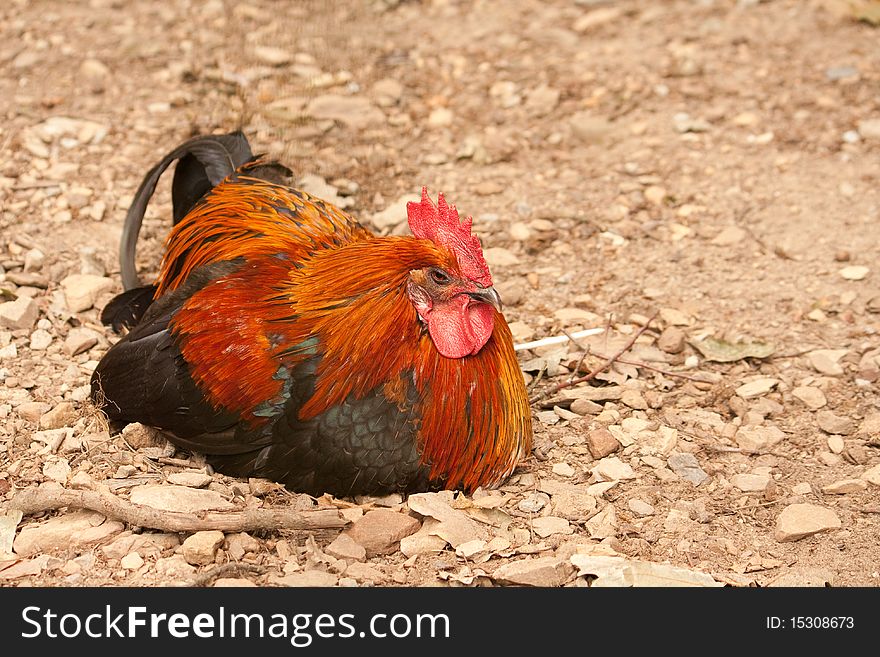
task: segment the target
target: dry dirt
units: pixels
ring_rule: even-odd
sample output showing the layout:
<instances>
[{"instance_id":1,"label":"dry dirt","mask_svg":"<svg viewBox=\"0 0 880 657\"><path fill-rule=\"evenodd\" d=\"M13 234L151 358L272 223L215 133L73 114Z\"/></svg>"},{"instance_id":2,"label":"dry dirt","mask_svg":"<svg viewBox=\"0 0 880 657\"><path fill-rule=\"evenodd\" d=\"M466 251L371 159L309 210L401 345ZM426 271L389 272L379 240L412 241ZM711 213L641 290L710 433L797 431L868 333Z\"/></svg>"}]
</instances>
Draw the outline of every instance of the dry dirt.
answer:
<instances>
[{"instance_id":1,"label":"dry dirt","mask_svg":"<svg viewBox=\"0 0 880 657\"><path fill-rule=\"evenodd\" d=\"M520 342L608 324L610 335L591 339L592 350L610 354L659 310L630 356L662 371L619 363L590 387L606 391L595 407L563 395L535 408L535 453L491 499L461 497L451 504L471 519L476 544L409 557L396 550L361 562L324 553L338 532L256 532L208 545L208 566L178 546L187 534L158 534L91 517L92 534L69 533L60 544L0 560L2 585L189 585L218 565L241 562L258 568L223 571L233 584L472 585L509 581L495 571L514 561L547 558L528 572L542 585L586 584L571 568L571 555L607 554L701 571L728 585L815 584L877 586L880 560L880 335L880 54L878 29L828 12L819 2L700 0L594 2L565 0L352 2L190 1L143 3L109 0L73 3L17 0L0 7L0 112L0 285L6 300L33 298L40 316L0 330L0 502L38 484L110 491L122 497L199 463L198 457L107 435L87 397L89 373L115 336L98 322L99 309L120 288L116 252L124 212L145 171L167 150L193 134L244 129L256 149L284 159L308 188L337 199L362 220L396 231L404 215L380 212L427 185L473 216ZM536 391L564 378L583 352L574 344L519 354ZM314 500L214 474L208 487L238 507L274 503L313 507ZM147 217L139 254L143 273L155 270L169 223L170 197L165 183ZM83 272L113 281L90 309L72 313L60 281ZM707 338L769 344L772 355L710 362L694 345ZM802 503L807 525L826 509L824 530L793 541L778 541L778 517ZM408 512L406 500L317 501L345 506L351 519L376 506ZM74 513L62 510L22 518L17 536L52 519ZM592 455L607 426L618 450L601 462ZM0 524L0 553L13 529ZM838 349L822 363L810 353ZM826 487L846 479L842 494Z\"/></svg>"}]
</instances>

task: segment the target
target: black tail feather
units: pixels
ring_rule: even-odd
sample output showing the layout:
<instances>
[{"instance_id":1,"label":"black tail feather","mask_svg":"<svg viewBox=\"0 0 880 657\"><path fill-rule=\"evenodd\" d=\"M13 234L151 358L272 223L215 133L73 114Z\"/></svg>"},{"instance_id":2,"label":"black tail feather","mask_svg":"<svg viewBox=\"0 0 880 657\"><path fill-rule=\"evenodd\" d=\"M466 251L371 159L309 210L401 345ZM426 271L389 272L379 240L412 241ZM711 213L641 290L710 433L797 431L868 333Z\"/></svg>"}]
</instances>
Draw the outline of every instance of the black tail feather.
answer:
<instances>
[{"instance_id":1,"label":"black tail feather","mask_svg":"<svg viewBox=\"0 0 880 657\"><path fill-rule=\"evenodd\" d=\"M148 172L137 191L125 219L120 249L120 263L123 286L127 291L140 286L135 261L137 239L146 207L162 174L176 160L180 160L175 172L172 188L172 196L174 208L174 223L178 222L203 195L242 165L254 158L249 144L243 133L238 131L224 135L213 135L197 137L186 142L169 153Z\"/></svg>"},{"instance_id":2,"label":"black tail feather","mask_svg":"<svg viewBox=\"0 0 880 657\"><path fill-rule=\"evenodd\" d=\"M138 324L153 300L156 290L155 284L129 289L115 297L102 309L101 320L103 324L111 326L118 333L125 329L129 329Z\"/></svg>"}]
</instances>

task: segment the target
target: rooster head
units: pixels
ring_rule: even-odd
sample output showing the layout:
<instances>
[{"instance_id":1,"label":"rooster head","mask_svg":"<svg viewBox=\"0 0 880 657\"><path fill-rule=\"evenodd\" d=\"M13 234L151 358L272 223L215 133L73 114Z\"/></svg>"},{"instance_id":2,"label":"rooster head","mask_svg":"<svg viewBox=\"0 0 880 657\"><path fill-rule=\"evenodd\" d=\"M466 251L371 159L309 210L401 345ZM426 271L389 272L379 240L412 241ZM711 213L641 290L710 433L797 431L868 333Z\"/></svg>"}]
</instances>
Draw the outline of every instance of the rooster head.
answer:
<instances>
[{"instance_id":1,"label":"rooster head","mask_svg":"<svg viewBox=\"0 0 880 657\"><path fill-rule=\"evenodd\" d=\"M472 219L469 215L462 222L454 205L448 205L441 192L436 207L423 187L420 203L407 203L408 222L414 237L428 240L452 253L457 264L455 269L432 266L412 271L407 286L408 295L420 318L426 325L434 345L444 357L459 358L475 354L487 343L493 332L496 312L501 310L501 299L492 286L492 278L478 238L471 234Z\"/></svg>"}]
</instances>

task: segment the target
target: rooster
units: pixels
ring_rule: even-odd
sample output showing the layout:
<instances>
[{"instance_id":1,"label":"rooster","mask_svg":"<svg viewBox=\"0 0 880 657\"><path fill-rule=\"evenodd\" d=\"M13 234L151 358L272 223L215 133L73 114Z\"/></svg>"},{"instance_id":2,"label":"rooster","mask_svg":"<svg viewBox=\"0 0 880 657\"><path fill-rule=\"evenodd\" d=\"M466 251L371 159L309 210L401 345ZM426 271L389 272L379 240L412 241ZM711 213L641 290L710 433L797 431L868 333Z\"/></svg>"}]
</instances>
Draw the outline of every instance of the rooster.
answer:
<instances>
[{"instance_id":1,"label":"rooster","mask_svg":"<svg viewBox=\"0 0 880 657\"><path fill-rule=\"evenodd\" d=\"M471 234L471 217L463 221L441 193L435 206L424 188L420 200L406 205L411 236L377 236L335 206L289 186L290 170L253 155L243 134L197 137L171 152L147 174L126 217L120 256L125 291L104 308L102 321L129 330L101 359L91 379L91 395L113 422L138 422L162 429L178 447L205 454L214 469L232 476L269 478L299 492L343 496L498 486L532 448L531 412L509 329L478 238ZM145 208L162 173L176 160L172 192L174 222L156 282L141 286L134 263L135 247Z\"/></svg>"}]
</instances>

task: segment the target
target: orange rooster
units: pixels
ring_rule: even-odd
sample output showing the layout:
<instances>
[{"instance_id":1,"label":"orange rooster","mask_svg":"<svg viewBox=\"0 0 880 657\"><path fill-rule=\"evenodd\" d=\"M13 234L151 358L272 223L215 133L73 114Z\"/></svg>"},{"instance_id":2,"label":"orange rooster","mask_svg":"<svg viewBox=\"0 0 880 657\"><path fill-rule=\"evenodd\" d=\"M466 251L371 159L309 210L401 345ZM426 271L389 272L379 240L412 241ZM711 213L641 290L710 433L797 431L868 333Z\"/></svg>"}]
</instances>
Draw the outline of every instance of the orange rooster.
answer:
<instances>
[{"instance_id":1,"label":"orange rooster","mask_svg":"<svg viewBox=\"0 0 880 657\"><path fill-rule=\"evenodd\" d=\"M282 482L293 491L340 496L498 486L530 451L532 436L530 408L508 328L478 239L470 233L471 219L462 220L441 194L435 207L424 189L420 200L406 206L412 236L376 236L339 208L286 185L290 172L281 165L254 158L243 134L194 138L166 156L144 179L126 219L120 257L126 291L105 307L104 322L133 328L103 356L92 377L92 396L113 422L141 422L162 429L176 446L206 454L216 470L234 476L263 477ZM134 262L134 247L146 205L166 167L177 160L172 189L174 222L156 285L139 287Z\"/></svg>"}]
</instances>

